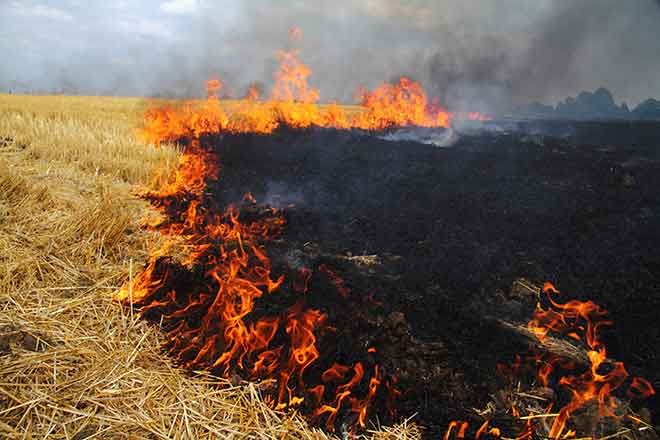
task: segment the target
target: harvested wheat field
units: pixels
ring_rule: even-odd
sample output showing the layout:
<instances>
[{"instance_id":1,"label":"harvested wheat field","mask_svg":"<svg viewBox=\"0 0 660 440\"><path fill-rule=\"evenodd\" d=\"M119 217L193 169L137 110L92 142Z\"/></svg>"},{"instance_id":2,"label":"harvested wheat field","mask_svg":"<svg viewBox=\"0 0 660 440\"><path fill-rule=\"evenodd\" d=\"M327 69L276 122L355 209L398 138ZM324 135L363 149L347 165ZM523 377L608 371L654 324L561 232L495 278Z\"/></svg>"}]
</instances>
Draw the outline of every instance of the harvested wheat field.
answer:
<instances>
[{"instance_id":1,"label":"harvested wheat field","mask_svg":"<svg viewBox=\"0 0 660 440\"><path fill-rule=\"evenodd\" d=\"M163 333L111 298L142 267L150 250L159 247L159 236L140 229L141 220L150 213L146 203L134 196L138 191L163 186L178 163L179 153L175 146L165 145L158 149L141 142L135 134L148 103L140 99L120 98L51 96L47 97L0 95L0 345L0 437L69 439L100 438L198 439L209 438L327 439L333 436L309 427L296 412L275 412L262 402L259 384L229 382L201 373L194 374L177 368L161 349ZM418 429L409 422L394 428L385 428L365 434L368 438L389 439L419 438Z\"/></svg>"}]
</instances>

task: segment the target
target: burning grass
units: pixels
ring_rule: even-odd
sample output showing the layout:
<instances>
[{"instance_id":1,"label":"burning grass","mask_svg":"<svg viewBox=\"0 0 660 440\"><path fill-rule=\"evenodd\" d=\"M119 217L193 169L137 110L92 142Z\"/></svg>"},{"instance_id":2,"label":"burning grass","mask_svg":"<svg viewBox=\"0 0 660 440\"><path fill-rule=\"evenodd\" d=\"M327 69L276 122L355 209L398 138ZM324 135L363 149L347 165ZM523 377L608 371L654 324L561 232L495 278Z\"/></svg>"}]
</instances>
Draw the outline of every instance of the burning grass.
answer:
<instances>
[{"instance_id":1,"label":"burning grass","mask_svg":"<svg viewBox=\"0 0 660 440\"><path fill-rule=\"evenodd\" d=\"M81 97L41 97L1 96L0 101L0 226L0 345L0 436L7 438L29 437L78 439L89 438L332 438L317 430L310 429L295 413L285 414L271 410L262 401L259 387L252 384L234 384L200 373L194 377L174 367L160 349L164 337L157 327L146 324L111 300L111 294L128 281L147 257L149 249L160 245L159 238L139 229L146 205L132 196L139 188L161 188L178 162L179 151L169 146L156 150L136 141L134 130L147 104L137 99ZM368 433L375 438L392 439L419 438L418 428L405 423L398 427Z\"/></svg>"}]
</instances>

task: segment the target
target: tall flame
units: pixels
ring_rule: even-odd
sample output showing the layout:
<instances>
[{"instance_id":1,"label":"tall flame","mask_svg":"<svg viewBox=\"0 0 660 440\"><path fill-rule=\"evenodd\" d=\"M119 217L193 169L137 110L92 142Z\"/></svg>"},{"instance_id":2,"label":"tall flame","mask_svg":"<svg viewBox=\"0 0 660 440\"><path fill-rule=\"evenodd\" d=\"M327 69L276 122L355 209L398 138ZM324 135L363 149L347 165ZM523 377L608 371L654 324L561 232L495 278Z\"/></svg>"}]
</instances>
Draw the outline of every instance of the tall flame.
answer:
<instances>
[{"instance_id":1,"label":"tall flame","mask_svg":"<svg viewBox=\"0 0 660 440\"><path fill-rule=\"evenodd\" d=\"M315 103L319 98L319 91L309 86L307 80L311 73L311 69L298 60L298 50L294 50L289 52L283 51L278 52L278 57L281 65L274 75L275 82L271 94L272 101L281 101L311 103Z\"/></svg>"}]
</instances>

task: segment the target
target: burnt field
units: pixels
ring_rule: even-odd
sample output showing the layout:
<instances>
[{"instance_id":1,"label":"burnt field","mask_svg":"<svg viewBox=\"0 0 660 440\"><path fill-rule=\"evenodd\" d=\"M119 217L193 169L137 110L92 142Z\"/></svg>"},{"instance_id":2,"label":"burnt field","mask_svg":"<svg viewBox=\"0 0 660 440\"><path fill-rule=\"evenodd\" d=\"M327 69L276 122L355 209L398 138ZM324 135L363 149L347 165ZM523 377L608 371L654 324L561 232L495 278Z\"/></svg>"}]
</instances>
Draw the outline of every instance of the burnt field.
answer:
<instances>
[{"instance_id":1,"label":"burnt field","mask_svg":"<svg viewBox=\"0 0 660 440\"><path fill-rule=\"evenodd\" d=\"M511 326L528 322L537 298L516 288L519 278L538 285L551 280L562 293L561 300L590 299L607 309L615 325L602 330L609 357L625 362L629 374L643 376L657 388L660 383L658 363L660 283L660 124L529 122L509 125L506 130L486 130L461 135L452 147L440 148L413 142L390 142L356 132L321 129L298 131L279 130L268 136L249 134L202 138L202 144L212 145L222 164L219 181L209 183L206 193L220 206L238 202L249 191L258 203L243 202L241 220L259 216L266 207L282 208L286 224L283 235L268 247L275 273L285 273L296 282L296 271L314 267L307 286L307 302L328 314L333 330L320 336L319 345L323 362L378 364L385 373L396 375L399 395L395 405L399 417L415 414L430 438L444 432L449 421L469 418L503 387L503 380L496 372L498 363L510 363L529 341ZM254 315L267 314L290 303L285 295L257 299ZM660 409L657 395L642 403L633 403L633 409L650 408L657 426ZM356 355L373 347L368 356Z\"/></svg>"}]
</instances>

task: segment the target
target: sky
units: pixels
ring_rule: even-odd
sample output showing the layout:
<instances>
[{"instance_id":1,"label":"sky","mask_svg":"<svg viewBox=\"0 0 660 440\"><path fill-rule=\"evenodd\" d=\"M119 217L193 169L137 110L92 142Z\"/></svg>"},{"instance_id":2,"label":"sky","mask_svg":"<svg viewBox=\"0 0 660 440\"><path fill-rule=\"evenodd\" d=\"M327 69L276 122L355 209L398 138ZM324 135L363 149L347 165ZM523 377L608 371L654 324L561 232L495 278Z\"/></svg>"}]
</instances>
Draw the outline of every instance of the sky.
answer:
<instances>
[{"instance_id":1,"label":"sky","mask_svg":"<svg viewBox=\"0 0 660 440\"><path fill-rule=\"evenodd\" d=\"M143 0L139 1L55 0L0 0L0 91L187 97L204 95L204 80L218 75L227 83L227 92L239 97L253 80L269 87L277 64L276 51L295 47L288 37L288 30L295 25L302 30L305 38L295 43L302 60L314 70L310 82L321 90L321 100L351 101L358 86L372 87L404 74L422 82L428 91L453 108L501 109L537 100L553 104L570 95L604 86L612 91L616 99L632 106L649 97L660 98L660 0L262 0Z\"/></svg>"}]
</instances>

